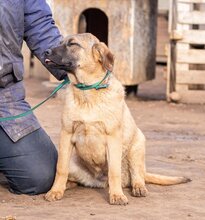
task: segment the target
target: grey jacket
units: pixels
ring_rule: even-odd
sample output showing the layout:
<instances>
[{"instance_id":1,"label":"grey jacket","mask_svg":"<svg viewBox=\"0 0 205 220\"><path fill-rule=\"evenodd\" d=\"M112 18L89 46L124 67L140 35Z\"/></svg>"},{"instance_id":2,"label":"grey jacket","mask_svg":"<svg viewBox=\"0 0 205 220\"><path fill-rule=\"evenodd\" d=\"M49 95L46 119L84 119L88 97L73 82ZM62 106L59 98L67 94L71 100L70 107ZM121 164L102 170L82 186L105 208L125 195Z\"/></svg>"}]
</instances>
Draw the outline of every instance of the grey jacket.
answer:
<instances>
[{"instance_id":1,"label":"grey jacket","mask_svg":"<svg viewBox=\"0 0 205 220\"><path fill-rule=\"evenodd\" d=\"M6 117L19 114L30 109L29 105L25 100L25 93L22 81L24 72L23 65L23 59L21 51L23 40L25 40L28 46L34 54L34 55L38 57L42 63L46 66L44 62L44 51L57 45L58 45L62 38L58 30L53 21L50 9L45 0L0 0L0 117ZM32 114L23 118L10 121L0 122L0 125L14 142L41 127L33 114ZM56 70L48 69L57 79L61 80L67 75L63 70Z\"/></svg>"}]
</instances>

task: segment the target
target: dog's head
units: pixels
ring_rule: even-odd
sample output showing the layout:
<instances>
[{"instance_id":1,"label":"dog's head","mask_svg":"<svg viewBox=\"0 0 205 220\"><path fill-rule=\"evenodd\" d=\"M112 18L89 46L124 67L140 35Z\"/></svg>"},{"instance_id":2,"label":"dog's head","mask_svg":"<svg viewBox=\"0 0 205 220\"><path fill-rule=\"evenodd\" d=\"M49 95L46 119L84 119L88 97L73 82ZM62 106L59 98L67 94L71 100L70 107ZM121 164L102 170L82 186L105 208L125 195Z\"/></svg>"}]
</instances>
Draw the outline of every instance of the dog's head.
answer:
<instances>
[{"instance_id":1,"label":"dog's head","mask_svg":"<svg viewBox=\"0 0 205 220\"><path fill-rule=\"evenodd\" d=\"M50 49L45 52L45 62L49 67L54 68L62 69L70 73L77 75L79 74L81 78L89 77L88 74L95 73L100 70L107 70L112 71L114 63L114 57L113 55L105 44L99 41L96 37L89 33L85 33L83 34L78 34L70 36L64 39L64 41L57 47Z\"/></svg>"}]
</instances>

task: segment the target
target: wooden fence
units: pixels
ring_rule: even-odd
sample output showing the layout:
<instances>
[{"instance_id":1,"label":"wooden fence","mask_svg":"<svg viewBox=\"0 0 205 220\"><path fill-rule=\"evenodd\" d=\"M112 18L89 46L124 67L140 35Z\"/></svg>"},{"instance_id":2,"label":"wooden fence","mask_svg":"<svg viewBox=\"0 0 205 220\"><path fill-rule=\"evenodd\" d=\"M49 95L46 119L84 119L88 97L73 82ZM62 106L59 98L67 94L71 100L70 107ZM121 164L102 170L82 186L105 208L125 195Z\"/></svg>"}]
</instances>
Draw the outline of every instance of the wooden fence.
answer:
<instances>
[{"instance_id":1,"label":"wooden fence","mask_svg":"<svg viewBox=\"0 0 205 220\"><path fill-rule=\"evenodd\" d=\"M167 97L168 101L176 101L186 103L205 103L205 0L171 0L170 4L169 27L170 41L168 51L168 64L167 93Z\"/></svg>"}]
</instances>

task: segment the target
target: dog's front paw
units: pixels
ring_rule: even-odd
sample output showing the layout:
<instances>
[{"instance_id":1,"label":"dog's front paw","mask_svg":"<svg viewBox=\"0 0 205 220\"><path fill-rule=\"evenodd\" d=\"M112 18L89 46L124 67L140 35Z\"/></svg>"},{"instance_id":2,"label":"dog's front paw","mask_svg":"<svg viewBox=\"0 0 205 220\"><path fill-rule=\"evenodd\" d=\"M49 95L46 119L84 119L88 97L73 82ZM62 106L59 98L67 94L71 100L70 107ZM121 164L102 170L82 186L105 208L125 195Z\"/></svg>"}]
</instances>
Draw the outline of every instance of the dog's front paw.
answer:
<instances>
[{"instance_id":1,"label":"dog's front paw","mask_svg":"<svg viewBox=\"0 0 205 220\"><path fill-rule=\"evenodd\" d=\"M132 196L139 197L143 197L147 196L148 191L147 190L145 186L139 186L137 183L134 187L133 185L132 192Z\"/></svg>"},{"instance_id":2,"label":"dog's front paw","mask_svg":"<svg viewBox=\"0 0 205 220\"><path fill-rule=\"evenodd\" d=\"M59 191L49 190L51 191L47 192L45 196L44 195L45 200L49 201L51 201L49 202L58 200L62 199L63 195L64 195L64 191Z\"/></svg>"},{"instance_id":3,"label":"dog's front paw","mask_svg":"<svg viewBox=\"0 0 205 220\"><path fill-rule=\"evenodd\" d=\"M111 194L110 197L110 204L113 205L127 205L128 204L128 200L126 196L123 194Z\"/></svg>"}]
</instances>

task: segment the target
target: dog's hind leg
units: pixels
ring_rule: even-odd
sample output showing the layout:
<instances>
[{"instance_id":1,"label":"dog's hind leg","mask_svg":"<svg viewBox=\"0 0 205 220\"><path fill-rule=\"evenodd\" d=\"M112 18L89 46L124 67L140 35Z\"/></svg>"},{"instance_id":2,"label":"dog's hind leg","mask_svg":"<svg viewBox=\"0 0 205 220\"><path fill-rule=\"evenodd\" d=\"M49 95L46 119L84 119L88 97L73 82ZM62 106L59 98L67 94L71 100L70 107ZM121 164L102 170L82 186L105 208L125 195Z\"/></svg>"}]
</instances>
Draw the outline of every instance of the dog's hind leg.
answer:
<instances>
[{"instance_id":1,"label":"dog's hind leg","mask_svg":"<svg viewBox=\"0 0 205 220\"><path fill-rule=\"evenodd\" d=\"M77 183L73 181L69 181L69 179L66 184L66 190L75 188L77 185Z\"/></svg>"},{"instance_id":2,"label":"dog's hind leg","mask_svg":"<svg viewBox=\"0 0 205 220\"><path fill-rule=\"evenodd\" d=\"M132 145L129 150L128 155L129 166L131 178L132 195L135 196L139 197L142 196L146 196L147 192L147 190L145 186L145 138L141 131L138 129L136 134L134 138L133 137Z\"/></svg>"}]
</instances>

